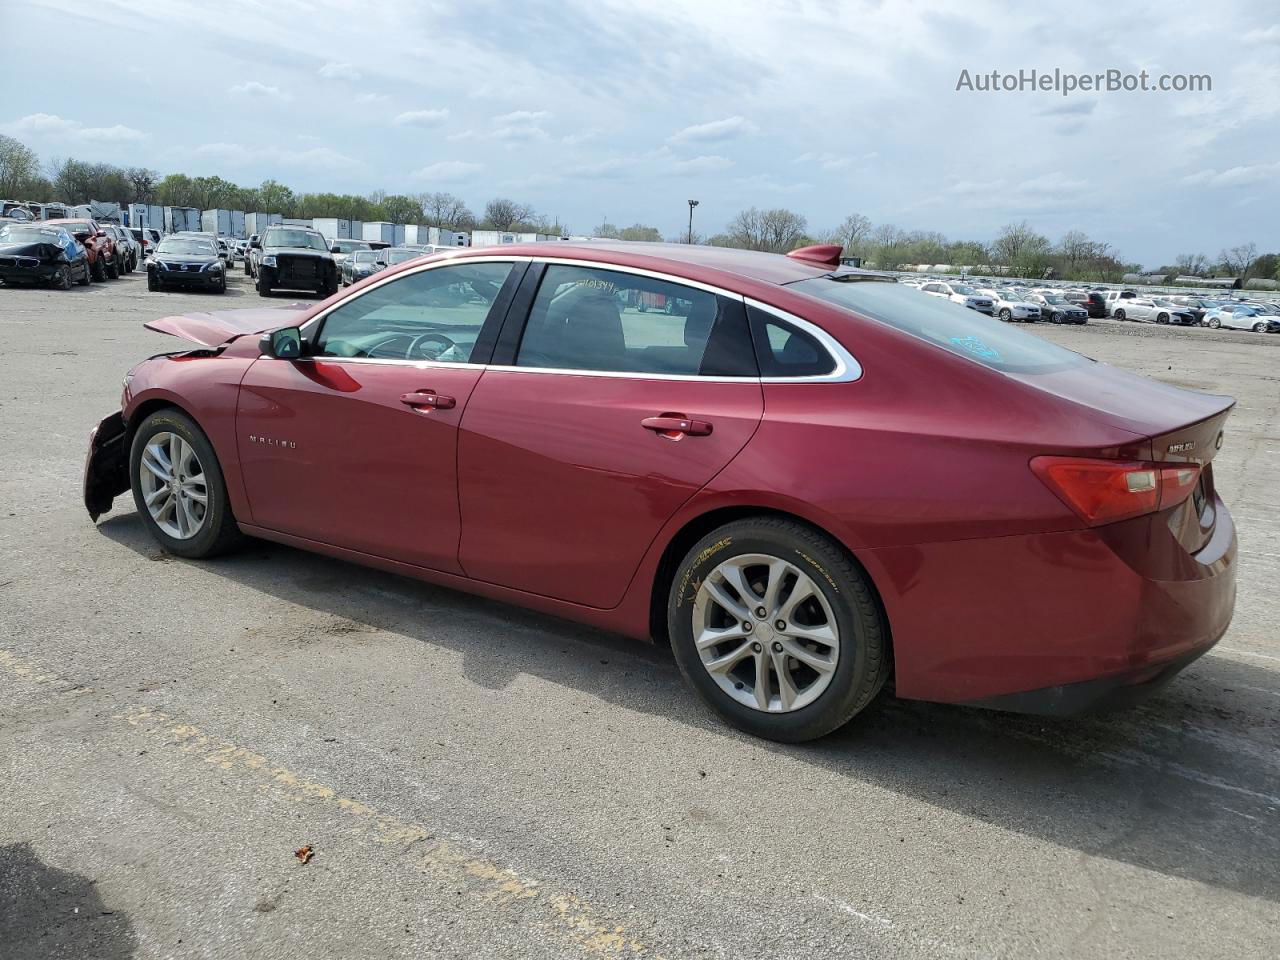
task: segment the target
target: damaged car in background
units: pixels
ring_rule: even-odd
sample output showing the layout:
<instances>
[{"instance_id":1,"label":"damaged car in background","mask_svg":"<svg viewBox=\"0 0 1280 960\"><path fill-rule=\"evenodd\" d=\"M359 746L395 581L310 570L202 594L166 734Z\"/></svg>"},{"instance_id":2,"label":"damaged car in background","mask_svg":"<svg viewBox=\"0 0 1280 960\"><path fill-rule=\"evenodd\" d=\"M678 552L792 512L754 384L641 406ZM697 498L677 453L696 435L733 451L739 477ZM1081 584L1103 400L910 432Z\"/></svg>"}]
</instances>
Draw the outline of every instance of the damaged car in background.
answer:
<instances>
[{"instance_id":1,"label":"damaged car in background","mask_svg":"<svg viewBox=\"0 0 1280 960\"><path fill-rule=\"evenodd\" d=\"M0 278L6 285L25 284L42 284L65 290L74 284L89 285L91 274L88 252L65 228L37 222L31 223L14 221L0 226Z\"/></svg>"}]
</instances>

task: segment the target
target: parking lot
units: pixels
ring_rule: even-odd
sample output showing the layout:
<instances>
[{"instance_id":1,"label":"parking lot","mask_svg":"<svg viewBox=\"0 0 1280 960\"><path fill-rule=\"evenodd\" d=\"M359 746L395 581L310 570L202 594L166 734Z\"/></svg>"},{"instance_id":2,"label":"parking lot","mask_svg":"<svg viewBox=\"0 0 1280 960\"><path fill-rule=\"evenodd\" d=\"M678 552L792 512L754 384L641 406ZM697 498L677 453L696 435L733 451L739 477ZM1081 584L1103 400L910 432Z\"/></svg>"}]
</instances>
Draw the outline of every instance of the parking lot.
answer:
<instances>
[{"instance_id":1,"label":"parking lot","mask_svg":"<svg viewBox=\"0 0 1280 960\"><path fill-rule=\"evenodd\" d=\"M754 740L718 722L683 684L669 653L546 617L261 541L218 561L186 562L159 552L124 497L95 527L80 502L87 430L118 405L121 375L139 359L181 345L140 325L164 314L262 304L237 265L226 295L147 293L144 273L71 291L0 289L0 917L0 957L369 957L1277 957L1280 941L1280 336L1105 321L1027 329L1085 354L1177 385L1238 397L1214 475L1240 529L1239 600L1230 632L1146 706L1104 718L1054 720L892 700L829 738L799 748Z\"/></svg>"}]
</instances>

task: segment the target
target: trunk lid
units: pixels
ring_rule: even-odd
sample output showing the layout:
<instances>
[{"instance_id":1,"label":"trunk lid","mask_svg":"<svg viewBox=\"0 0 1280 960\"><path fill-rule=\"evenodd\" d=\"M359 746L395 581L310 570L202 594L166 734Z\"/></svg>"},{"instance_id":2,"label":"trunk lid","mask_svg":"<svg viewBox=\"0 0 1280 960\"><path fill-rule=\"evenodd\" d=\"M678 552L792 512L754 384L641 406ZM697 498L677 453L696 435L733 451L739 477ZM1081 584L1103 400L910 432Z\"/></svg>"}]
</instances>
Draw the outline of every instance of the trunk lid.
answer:
<instances>
[{"instance_id":1,"label":"trunk lid","mask_svg":"<svg viewBox=\"0 0 1280 960\"><path fill-rule=\"evenodd\" d=\"M207 347L216 347L242 335L260 333L297 324L314 304L292 303L277 306L236 310L203 312L165 317L142 324L148 329L182 338Z\"/></svg>"}]
</instances>

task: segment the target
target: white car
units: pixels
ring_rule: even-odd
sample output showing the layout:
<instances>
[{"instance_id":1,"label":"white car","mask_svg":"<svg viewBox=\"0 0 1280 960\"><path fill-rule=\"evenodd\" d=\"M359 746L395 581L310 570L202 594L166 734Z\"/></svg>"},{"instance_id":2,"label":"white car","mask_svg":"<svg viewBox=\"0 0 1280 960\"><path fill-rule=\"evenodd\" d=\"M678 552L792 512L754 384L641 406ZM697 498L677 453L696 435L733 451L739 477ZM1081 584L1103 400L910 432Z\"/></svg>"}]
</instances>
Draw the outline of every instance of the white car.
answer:
<instances>
[{"instance_id":1,"label":"white car","mask_svg":"<svg viewBox=\"0 0 1280 960\"><path fill-rule=\"evenodd\" d=\"M1012 291L1003 291L994 298L994 315L1003 321L1037 322L1041 317L1041 309L1039 305L1027 301L1019 294Z\"/></svg>"},{"instance_id":2,"label":"white car","mask_svg":"<svg viewBox=\"0 0 1280 960\"><path fill-rule=\"evenodd\" d=\"M1263 312L1263 308L1254 305L1235 303L1221 306L1206 312L1203 319L1204 324L1215 329L1222 327L1244 330L1252 330L1259 333L1280 332L1280 317Z\"/></svg>"},{"instance_id":3,"label":"white car","mask_svg":"<svg viewBox=\"0 0 1280 960\"><path fill-rule=\"evenodd\" d=\"M994 303L991 297L982 295L966 284L947 282L931 282L923 285L920 289L929 295L945 298L969 308L991 315L994 310Z\"/></svg>"}]
</instances>

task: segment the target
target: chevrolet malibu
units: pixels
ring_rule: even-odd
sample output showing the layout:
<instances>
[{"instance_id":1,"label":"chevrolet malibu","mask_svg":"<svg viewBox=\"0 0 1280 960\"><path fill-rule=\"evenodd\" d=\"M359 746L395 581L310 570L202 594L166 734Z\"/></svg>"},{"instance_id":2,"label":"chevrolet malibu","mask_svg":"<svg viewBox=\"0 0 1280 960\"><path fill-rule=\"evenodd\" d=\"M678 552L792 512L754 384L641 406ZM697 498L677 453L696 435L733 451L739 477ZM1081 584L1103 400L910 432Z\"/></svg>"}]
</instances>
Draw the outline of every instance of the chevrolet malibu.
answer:
<instances>
[{"instance_id":1,"label":"chevrolet malibu","mask_svg":"<svg viewBox=\"0 0 1280 960\"><path fill-rule=\"evenodd\" d=\"M562 243L454 251L393 266L318 304L165 317L146 325L196 344L140 363L126 375L122 406L91 433L83 499L94 520L130 489L141 522L168 553L207 558L253 535L668 644L689 684L726 721L760 737L797 742L830 733L872 703L891 680L897 697L1063 715L1126 703L1157 689L1222 636L1234 611L1236 538L1232 518L1214 488L1213 466L1233 400L1170 387L1091 360L941 298L925 297L891 278L839 265L839 247L809 247L784 256L681 244ZM671 313L640 310L654 296L678 305Z\"/></svg>"}]
</instances>

